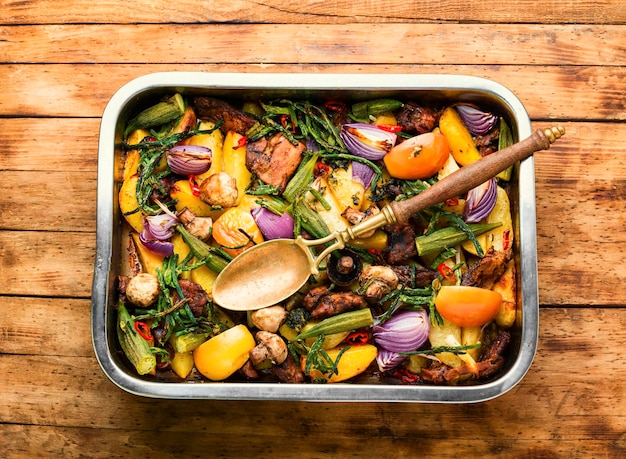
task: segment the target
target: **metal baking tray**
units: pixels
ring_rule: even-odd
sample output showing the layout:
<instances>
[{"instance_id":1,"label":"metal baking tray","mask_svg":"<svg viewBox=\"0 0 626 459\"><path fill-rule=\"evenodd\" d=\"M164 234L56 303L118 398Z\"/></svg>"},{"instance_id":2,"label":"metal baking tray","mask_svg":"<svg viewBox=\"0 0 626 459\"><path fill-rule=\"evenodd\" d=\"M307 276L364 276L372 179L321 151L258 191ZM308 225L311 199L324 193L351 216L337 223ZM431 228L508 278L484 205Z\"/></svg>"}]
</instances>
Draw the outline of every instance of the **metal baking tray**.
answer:
<instances>
[{"instance_id":1,"label":"metal baking tray","mask_svg":"<svg viewBox=\"0 0 626 459\"><path fill-rule=\"evenodd\" d=\"M538 335L538 303L534 161L532 156L519 164L514 173L512 198L514 219L516 227L516 260L518 271L518 312L505 367L494 379L469 385L448 386L410 385L394 385L367 383L307 384L215 382L162 382L139 376L121 359L115 331L116 276L120 273L124 249L122 239L122 219L117 203L121 172L123 167L122 132L127 121L139 111L166 95L178 92L186 96L203 94L235 102L247 99L274 99L280 97L295 99L340 99L352 101L389 97L438 105L459 101L476 103L505 117L511 128L515 140L523 139L532 134L530 119L521 101L508 89L493 81L472 76L436 74L277 74L166 72L145 75L129 82L114 94L103 112L99 139L97 205L97 247L92 292L92 337L95 354L103 371L113 383L129 393L153 398L188 399L317 401L467 403L485 401L502 395L518 384L528 371L536 351Z\"/></svg>"}]
</instances>

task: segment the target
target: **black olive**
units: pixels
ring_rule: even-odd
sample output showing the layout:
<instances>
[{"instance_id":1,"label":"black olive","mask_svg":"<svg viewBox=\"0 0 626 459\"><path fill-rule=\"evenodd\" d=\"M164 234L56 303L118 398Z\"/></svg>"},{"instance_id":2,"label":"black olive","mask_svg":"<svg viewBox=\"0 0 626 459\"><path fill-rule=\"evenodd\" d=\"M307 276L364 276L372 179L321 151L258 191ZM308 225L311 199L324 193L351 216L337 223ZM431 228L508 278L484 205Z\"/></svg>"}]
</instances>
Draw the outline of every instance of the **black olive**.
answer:
<instances>
[{"instance_id":1,"label":"black olive","mask_svg":"<svg viewBox=\"0 0 626 459\"><path fill-rule=\"evenodd\" d=\"M346 286L356 281L362 270L362 262L358 255L354 252L346 249L347 250L336 251L328 257L327 268L327 274L331 281L337 285L342 286Z\"/></svg>"}]
</instances>

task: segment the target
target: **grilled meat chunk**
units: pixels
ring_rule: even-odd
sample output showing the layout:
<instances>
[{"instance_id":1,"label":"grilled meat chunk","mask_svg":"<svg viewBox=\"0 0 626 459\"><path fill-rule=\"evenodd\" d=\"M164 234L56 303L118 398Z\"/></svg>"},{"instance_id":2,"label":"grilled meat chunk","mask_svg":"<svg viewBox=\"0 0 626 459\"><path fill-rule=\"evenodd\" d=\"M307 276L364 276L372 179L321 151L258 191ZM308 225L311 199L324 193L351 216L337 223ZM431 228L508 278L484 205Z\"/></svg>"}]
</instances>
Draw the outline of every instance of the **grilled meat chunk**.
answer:
<instances>
[{"instance_id":1,"label":"grilled meat chunk","mask_svg":"<svg viewBox=\"0 0 626 459\"><path fill-rule=\"evenodd\" d=\"M318 287L311 290L305 297L303 301L303 306L311 312L311 319L318 320L333 316L342 313L366 307L367 303L364 297L351 291L341 292L333 292L329 293L327 287Z\"/></svg>"},{"instance_id":2,"label":"grilled meat chunk","mask_svg":"<svg viewBox=\"0 0 626 459\"><path fill-rule=\"evenodd\" d=\"M419 267L414 268L410 265L393 265L391 267L398 277L400 283L405 285L412 286L412 281L415 281L415 288L422 288L431 285L432 281L437 277L438 273L435 271L427 268Z\"/></svg>"},{"instance_id":3,"label":"grilled meat chunk","mask_svg":"<svg viewBox=\"0 0 626 459\"><path fill-rule=\"evenodd\" d=\"M499 133L500 135L499 129L495 128L489 132L484 135L475 137L474 142L481 155L484 156L488 155L497 151L498 149Z\"/></svg>"},{"instance_id":4,"label":"grilled meat chunk","mask_svg":"<svg viewBox=\"0 0 626 459\"><path fill-rule=\"evenodd\" d=\"M302 159L302 155L306 148L305 144L299 141L298 145L294 145L281 133L277 133L269 139L262 138L257 141L247 145L246 164L247 168L266 184L272 185L284 191L288 181L299 165Z\"/></svg>"},{"instance_id":5,"label":"grilled meat chunk","mask_svg":"<svg viewBox=\"0 0 626 459\"><path fill-rule=\"evenodd\" d=\"M494 374L501 369L505 361L503 355L509 344L511 337L510 333L503 330L485 350L480 359L475 366L463 365L457 368L452 368L443 364L435 364L428 368L422 368L421 373L421 377L425 381L441 385L450 385L466 379L478 379L485 378Z\"/></svg>"},{"instance_id":6,"label":"grilled meat chunk","mask_svg":"<svg viewBox=\"0 0 626 459\"><path fill-rule=\"evenodd\" d=\"M204 313L204 309L209 299L208 295L204 289L197 283L184 279L180 279L179 282L181 288L191 310L195 317L201 317ZM172 299L175 305L180 299L175 291L172 295Z\"/></svg>"},{"instance_id":7,"label":"grilled meat chunk","mask_svg":"<svg viewBox=\"0 0 626 459\"><path fill-rule=\"evenodd\" d=\"M487 252L483 258L469 266L468 271L462 276L461 285L473 286L491 289L506 270L507 264L513 255L511 249L505 252L495 251L492 246Z\"/></svg>"},{"instance_id":8,"label":"grilled meat chunk","mask_svg":"<svg viewBox=\"0 0 626 459\"><path fill-rule=\"evenodd\" d=\"M295 384L304 382L304 374L299 365L295 361L291 355L288 355L287 359L279 365L272 365L272 373L282 382Z\"/></svg>"},{"instance_id":9,"label":"grilled meat chunk","mask_svg":"<svg viewBox=\"0 0 626 459\"><path fill-rule=\"evenodd\" d=\"M408 102L402 107L397 116L397 121L398 125L402 126L404 132L411 134L420 134L432 131L437 124L440 116L440 111L434 109L421 106L413 102Z\"/></svg>"},{"instance_id":10,"label":"grilled meat chunk","mask_svg":"<svg viewBox=\"0 0 626 459\"><path fill-rule=\"evenodd\" d=\"M386 225L384 229L389 235L389 243L387 248L384 253L385 260L389 265L401 264L413 257L417 255L417 250L415 244L415 239L416 235L412 226L407 223L402 224Z\"/></svg>"},{"instance_id":11,"label":"grilled meat chunk","mask_svg":"<svg viewBox=\"0 0 626 459\"><path fill-rule=\"evenodd\" d=\"M237 109L225 102L214 98L202 96L193 98L193 102L196 112L198 118L216 123L222 119L224 123L220 126L220 130L225 134L229 131L233 131L243 135L253 126L257 123L256 119L249 115Z\"/></svg>"}]
</instances>

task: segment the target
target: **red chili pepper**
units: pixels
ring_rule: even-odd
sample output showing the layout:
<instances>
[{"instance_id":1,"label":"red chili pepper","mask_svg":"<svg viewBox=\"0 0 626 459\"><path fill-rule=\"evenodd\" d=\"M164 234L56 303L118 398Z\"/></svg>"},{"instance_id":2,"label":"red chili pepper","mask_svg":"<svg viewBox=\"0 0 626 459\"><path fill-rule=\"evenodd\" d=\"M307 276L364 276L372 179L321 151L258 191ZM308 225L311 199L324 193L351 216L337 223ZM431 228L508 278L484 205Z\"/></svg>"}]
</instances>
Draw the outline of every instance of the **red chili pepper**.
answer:
<instances>
[{"instance_id":1,"label":"red chili pepper","mask_svg":"<svg viewBox=\"0 0 626 459\"><path fill-rule=\"evenodd\" d=\"M345 110L346 109L346 105L344 102L331 100L324 103L324 107L330 111L337 112L341 112Z\"/></svg>"},{"instance_id":2,"label":"red chili pepper","mask_svg":"<svg viewBox=\"0 0 626 459\"><path fill-rule=\"evenodd\" d=\"M282 125L284 129L287 129L287 120L288 116L287 114L283 114L282 116L281 114L281 125ZM293 133L295 133L296 129L296 125L295 120L291 119L291 126L290 131Z\"/></svg>"},{"instance_id":3,"label":"red chili pepper","mask_svg":"<svg viewBox=\"0 0 626 459\"><path fill-rule=\"evenodd\" d=\"M453 270L447 265L445 263L441 263L438 267L438 271L443 278L450 281L456 281L456 277Z\"/></svg>"},{"instance_id":4,"label":"red chili pepper","mask_svg":"<svg viewBox=\"0 0 626 459\"><path fill-rule=\"evenodd\" d=\"M376 126L378 127L378 128L385 131L389 132L394 133L401 131L403 129L402 126L398 125L388 124L381 124Z\"/></svg>"},{"instance_id":5,"label":"red chili pepper","mask_svg":"<svg viewBox=\"0 0 626 459\"><path fill-rule=\"evenodd\" d=\"M458 198L454 197L452 198L450 198L445 201L445 204L449 206L454 206L458 205L459 201Z\"/></svg>"},{"instance_id":6,"label":"red chili pepper","mask_svg":"<svg viewBox=\"0 0 626 459\"><path fill-rule=\"evenodd\" d=\"M143 338L147 341L151 341L153 339L149 325L144 322L139 321L135 321L137 322L134 322L134 327L137 332Z\"/></svg>"},{"instance_id":7,"label":"red chili pepper","mask_svg":"<svg viewBox=\"0 0 626 459\"><path fill-rule=\"evenodd\" d=\"M199 184L197 183L195 175L191 174L188 179L190 186L191 191L193 195L194 196L198 197L200 195L200 191Z\"/></svg>"},{"instance_id":8,"label":"red chili pepper","mask_svg":"<svg viewBox=\"0 0 626 459\"><path fill-rule=\"evenodd\" d=\"M404 368L397 368L390 373L395 377L399 379L404 383L415 383L419 381L419 377L417 374L413 373L408 370Z\"/></svg>"},{"instance_id":9,"label":"red chili pepper","mask_svg":"<svg viewBox=\"0 0 626 459\"><path fill-rule=\"evenodd\" d=\"M364 331L357 331L349 334L345 339L346 343L357 346L367 344L369 340L369 334Z\"/></svg>"},{"instance_id":10,"label":"red chili pepper","mask_svg":"<svg viewBox=\"0 0 626 459\"><path fill-rule=\"evenodd\" d=\"M510 230L505 230L503 233L503 249L506 250L509 248L511 243L510 238Z\"/></svg>"},{"instance_id":11,"label":"red chili pepper","mask_svg":"<svg viewBox=\"0 0 626 459\"><path fill-rule=\"evenodd\" d=\"M374 255L380 255L380 250L375 248L371 248L368 250L369 254Z\"/></svg>"},{"instance_id":12,"label":"red chili pepper","mask_svg":"<svg viewBox=\"0 0 626 459\"><path fill-rule=\"evenodd\" d=\"M327 174L330 170L330 167L322 162L317 162L314 169L314 176L317 177L323 176Z\"/></svg>"},{"instance_id":13,"label":"red chili pepper","mask_svg":"<svg viewBox=\"0 0 626 459\"><path fill-rule=\"evenodd\" d=\"M235 145L234 149L237 149L242 147L245 147L248 143L248 138L245 136L243 136L239 138L239 139L236 146Z\"/></svg>"}]
</instances>

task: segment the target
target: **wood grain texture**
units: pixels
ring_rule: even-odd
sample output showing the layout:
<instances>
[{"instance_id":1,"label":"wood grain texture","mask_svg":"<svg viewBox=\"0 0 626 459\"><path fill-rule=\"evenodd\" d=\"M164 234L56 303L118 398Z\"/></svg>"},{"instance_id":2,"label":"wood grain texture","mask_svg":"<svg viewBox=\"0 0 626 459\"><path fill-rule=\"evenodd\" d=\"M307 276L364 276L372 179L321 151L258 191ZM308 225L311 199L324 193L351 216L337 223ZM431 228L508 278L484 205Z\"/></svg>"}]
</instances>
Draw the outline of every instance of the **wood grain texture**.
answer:
<instances>
[{"instance_id":1,"label":"wood grain texture","mask_svg":"<svg viewBox=\"0 0 626 459\"><path fill-rule=\"evenodd\" d=\"M275 23L308 24L385 23L447 22L458 23L470 22L499 23L554 23L621 24L626 23L626 12L620 0L581 1L569 0L555 4L524 0L494 4L487 2L472 2L470 7L461 0L453 0L444 3L434 0L400 2L387 0L375 2L359 3L343 0L326 1L318 0L285 3L278 0L255 1L243 0L215 3L180 1L153 0L148 8L143 1L111 1L94 3L87 0L76 0L72 2L56 2L52 0L39 0L35 9L27 2L2 0L3 14L0 23L11 24L123 23Z\"/></svg>"},{"instance_id":2,"label":"wood grain texture","mask_svg":"<svg viewBox=\"0 0 626 459\"><path fill-rule=\"evenodd\" d=\"M251 64L239 65L227 63L211 65L130 64L126 65L91 65L53 64L44 66L27 64L1 66L9 79L2 82L13 97L0 99L0 116L19 117L100 117L113 94L132 79L155 72L173 71L269 73L357 73L380 74L390 73L471 75L491 79L510 89L523 103L531 118L537 120L554 120L621 121L626 120L625 102L621 94L626 93L626 67L587 66L459 65L378 65L346 65L324 64L307 65L291 64ZM106 79L102 78L106 67Z\"/></svg>"},{"instance_id":3,"label":"wood grain texture","mask_svg":"<svg viewBox=\"0 0 626 459\"><path fill-rule=\"evenodd\" d=\"M605 25L591 28L586 25L492 24L487 26L472 24L378 24L373 34L371 24L321 25L298 24L294 25L256 24L196 25L149 24L139 27L132 25L65 25L0 27L0 56L5 63L134 63L139 62L181 64L257 63L266 64L293 63L320 64L324 63L349 64L412 64L433 65L453 62L457 65L489 64L494 65L524 64L529 65L625 65L626 55L623 51L621 26Z\"/></svg>"}]
</instances>

